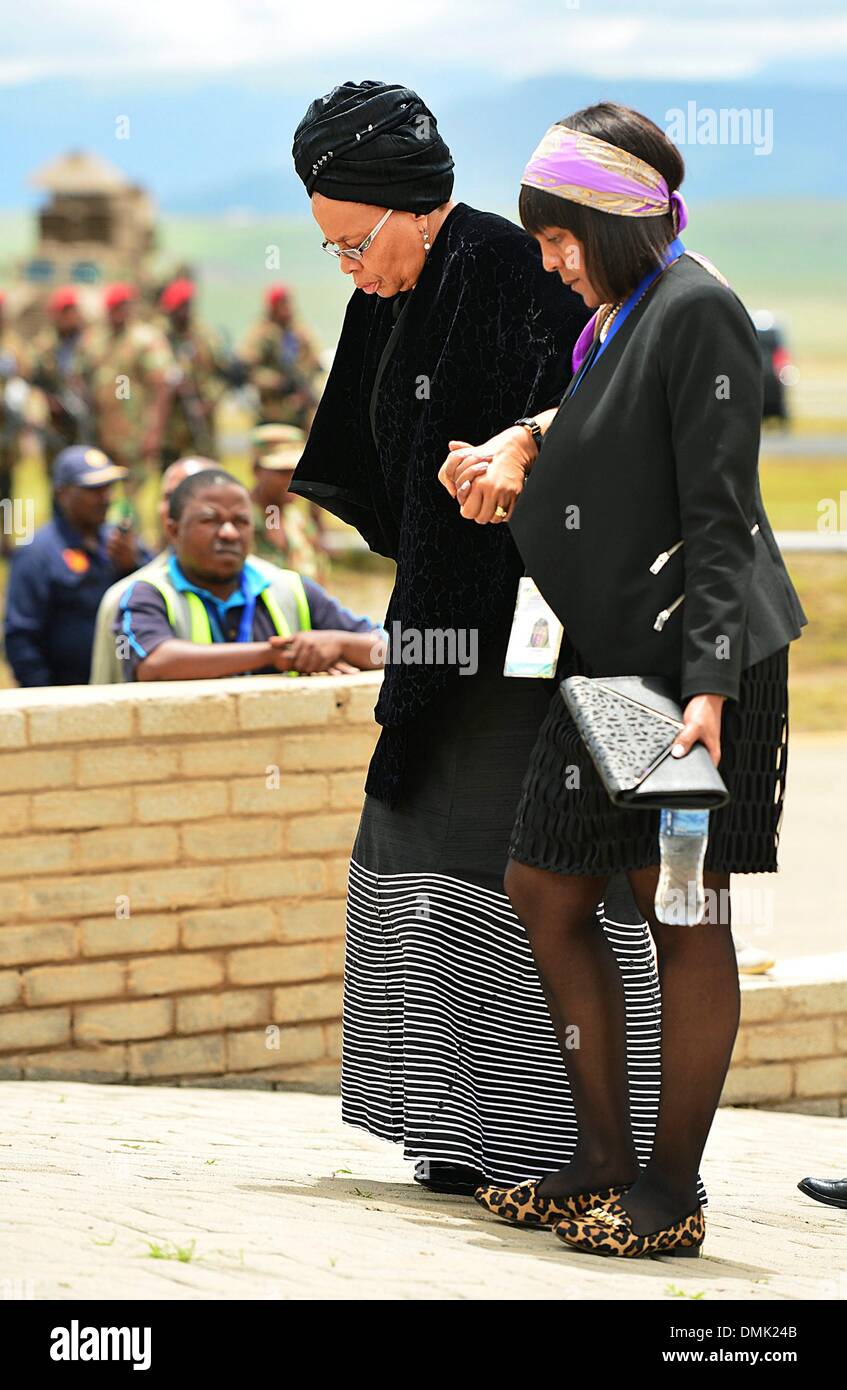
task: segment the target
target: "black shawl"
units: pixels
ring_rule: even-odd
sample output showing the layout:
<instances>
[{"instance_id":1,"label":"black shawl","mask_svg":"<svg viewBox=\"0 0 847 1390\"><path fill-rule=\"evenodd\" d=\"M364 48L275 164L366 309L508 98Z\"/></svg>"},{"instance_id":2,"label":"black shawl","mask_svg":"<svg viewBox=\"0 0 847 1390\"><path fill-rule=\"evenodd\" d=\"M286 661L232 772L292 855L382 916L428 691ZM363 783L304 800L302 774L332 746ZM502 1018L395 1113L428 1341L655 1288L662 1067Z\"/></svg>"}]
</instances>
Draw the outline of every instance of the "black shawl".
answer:
<instances>
[{"instance_id":1,"label":"black shawl","mask_svg":"<svg viewBox=\"0 0 847 1390\"><path fill-rule=\"evenodd\" d=\"M570 377L570 351L588 315L581 300L543 267L536 242L510 221L459 203L447 215L414 290L389 300L355 291L349 302L333 366L291 490L320 504L358 529L372 550L395 559L398 571L385 622L391 635L395 621L407 629L477 628L480 671L501 671L518 582L525 569L506 525L480 525L461 517L457 503L436 479L452 438L479 444L521 416L557 404ZM410 728L449 694L460 668L450 665L389 663L374 714L383 731L369 769L365 790L393 806L402 792L405 751ZM400 318L389 356L384 352L399 312ZM379 371L378 396L371 411L371 395Z\"/></svg>"}]
</instances>

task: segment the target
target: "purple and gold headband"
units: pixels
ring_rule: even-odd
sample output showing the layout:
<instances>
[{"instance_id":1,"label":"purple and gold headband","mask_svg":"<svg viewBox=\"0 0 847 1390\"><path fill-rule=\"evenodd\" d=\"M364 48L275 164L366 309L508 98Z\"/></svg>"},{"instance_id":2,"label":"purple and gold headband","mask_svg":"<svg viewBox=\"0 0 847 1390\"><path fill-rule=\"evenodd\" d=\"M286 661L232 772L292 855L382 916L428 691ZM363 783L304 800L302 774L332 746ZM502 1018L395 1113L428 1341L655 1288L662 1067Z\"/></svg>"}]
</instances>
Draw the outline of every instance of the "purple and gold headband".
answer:
<instances>
[{"instance_id":1,"label":"purple and gold headband","mask_svg":"<svg viewBox=\"0 0 847 1390\"><path fill-rule=\"evenodd\" d=\"M613 215L632 216L657 216L676 211L676 229L681 232L687 224L687 208L680 192L669 193L666 181L657 170L633 154L594 136L554 124L548 130L529 161L521 180L522 185L534 187L551 194Z\"/></svg>"}]
</instances>

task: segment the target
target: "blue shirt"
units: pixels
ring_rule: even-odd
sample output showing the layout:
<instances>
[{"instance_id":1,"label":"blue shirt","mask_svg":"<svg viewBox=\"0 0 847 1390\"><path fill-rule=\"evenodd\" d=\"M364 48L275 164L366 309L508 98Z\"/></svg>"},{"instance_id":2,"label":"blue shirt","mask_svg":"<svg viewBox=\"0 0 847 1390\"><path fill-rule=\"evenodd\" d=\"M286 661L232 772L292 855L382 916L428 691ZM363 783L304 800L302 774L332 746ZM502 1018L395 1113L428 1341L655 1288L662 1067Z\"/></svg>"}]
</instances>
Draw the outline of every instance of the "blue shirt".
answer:
<instances>
[{"instance_id":1,"label":"blue shirt","mask_svg":"<svg viewBox=\"0 0 847 1390\"><path fill-rule=\"evenodd\" d=\"M52 520L38 530L29 545L18 546L12 553L7 596L5 626L6 656L19 685L29 687L88 683L97 608L106 590L126 572L117 570L106 552L106 544L115 528L109 524L100 527L92 547L56 508ZM146 564L153 556L139 543L140 564Z\"/></svg>"},{"instance_id":2,"label":"blue shirt","mask_svg":"<svg viewBox=\"0 0 847 1390\"><path fill-rule=\"evenodd\" d=\"M251 601L255 611L257 597L269 586L270 580L264 575L247 559L240 574L238 587L224 600L207 589L192 584L181 569L175 553L171 552L168 561L168 578L175 589L181 592L192 592L202 600L208 616L214 642L237 640L241 618L245 603ZM257 640L250 635L241 640Z\"/></svg>"},{"instance_id":3,"label":"blue shirt","mask_svg":"<svg viewBox=\"0 0 847 1390\"><path fill-rule=\"evenodd\" d=\"M245 560L238 585L225 600L191 583L181 569L175 555L170 554L167 578L177 590L193 592L202 600L209 618L213 642L234 642L239 640L239 628L245 603L250 596L257 595L251 633L246 640L265 641L276 632L269 610L259 596L271 580L249 557ZM149 582L140 579L128 587L122 596L113 629L116 634L122 633L127 639L127 654L124 664L124 678L135 680L138 664L164 641L174 637L163 595ZM381 633L383 629L369 618L355 615L311 578L301 576L308 604L312 629ZM274 666L268 666L250 674L276 674Z\"/></svg>"}]
</instances>

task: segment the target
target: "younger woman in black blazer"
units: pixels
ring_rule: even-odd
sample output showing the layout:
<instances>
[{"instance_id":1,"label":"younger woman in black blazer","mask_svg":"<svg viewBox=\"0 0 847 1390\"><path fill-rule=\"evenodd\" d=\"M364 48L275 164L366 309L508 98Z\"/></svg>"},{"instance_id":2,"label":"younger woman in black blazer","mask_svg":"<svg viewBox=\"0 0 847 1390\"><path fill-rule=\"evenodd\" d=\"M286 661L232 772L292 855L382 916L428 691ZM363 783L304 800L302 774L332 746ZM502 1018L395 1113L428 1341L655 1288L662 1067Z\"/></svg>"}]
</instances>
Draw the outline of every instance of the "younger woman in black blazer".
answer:
<instances>
[{"instance_id":1,"label":"younger woman in black blazer","mask_svg":"<svg viewBox=\"0 0 847 1390\"><path fill-rule=\"evenodd\" d=\"M697 1195L697 1171L731 1057L739 1016L738 978L727 907L730 873L775 871L787 752L787 649L806 621L763 510L757 474L762 388L757 340L746 311L720 274L678 241L687 217L680 193L683 158L657 126L632 110L604 102L551 127L524 173L520 218L540 244L545 264L597 311L574 353L575 375L559 408L511 427L477 448L455 440L440 476L466 516L479 524L509 522L528 571L566 628L555 683L569 674L671 676L678 681L685 722L674 756L702 740L720 767L732 800L712 815L704 875L711 912L697 928L659 925L653 907L658 874L658 813L613 807L556 689L529 763L512 834L505 886L528 933L558 1034L578 1116L580 1139L566 1169L512 1188L479 1188L481 1204L513 1223L552 1225L569 1247L609 1254L700 1253L705 1226ZM620 972L603 936L588 922L609 875L625 869L657 947L662 994L660 1112L651 1159L640 1171L631 1138Z\"/></svg>"}]
</instances>

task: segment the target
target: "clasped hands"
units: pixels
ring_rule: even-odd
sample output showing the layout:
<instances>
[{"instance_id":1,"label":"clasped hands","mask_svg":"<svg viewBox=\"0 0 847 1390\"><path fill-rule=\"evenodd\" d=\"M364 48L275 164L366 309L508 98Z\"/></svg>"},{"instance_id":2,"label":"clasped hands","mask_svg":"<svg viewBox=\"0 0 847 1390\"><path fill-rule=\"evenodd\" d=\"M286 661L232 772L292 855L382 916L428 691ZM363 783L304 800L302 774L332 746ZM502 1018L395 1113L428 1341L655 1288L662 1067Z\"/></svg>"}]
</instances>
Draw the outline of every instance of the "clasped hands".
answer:
<instances>
[{"instance_id":1,"label":"clasped hands","mask_svg":"<svg viewBox=\"0 0 847 1390\"><path fill-rule=\"evenodd\" d=\"M537 447L529 431L520 425L508 428L481 445L474 446L466 441L449 440L450 451L438 474L438 479L459 504L462 517L482 524L496 524L509 520L518 497L523 488L526 474L537 453ZM499 506L506 515L494 515Z\"/></svg>"},{"instance_id":2,"label":"clasped hands","mask_svg":"<svg viewBox=\"0 0 847 1390\"><path fill-rule=\"evenodd\" d=\"M342 634L327 630L296 631L292 636L273 635L268 639L271 652L271 662L279 672L296 671L303 675L322 673L334 675L355 674L359 669L343 659L343 649Z\"/></svg>"}]
</instances>

